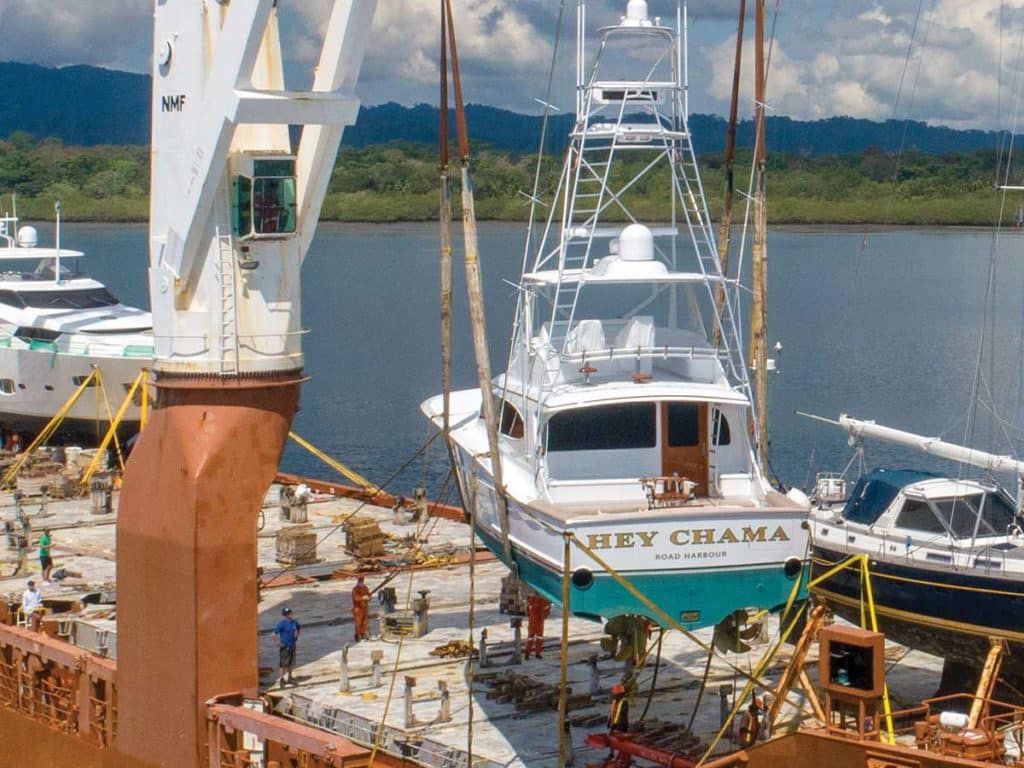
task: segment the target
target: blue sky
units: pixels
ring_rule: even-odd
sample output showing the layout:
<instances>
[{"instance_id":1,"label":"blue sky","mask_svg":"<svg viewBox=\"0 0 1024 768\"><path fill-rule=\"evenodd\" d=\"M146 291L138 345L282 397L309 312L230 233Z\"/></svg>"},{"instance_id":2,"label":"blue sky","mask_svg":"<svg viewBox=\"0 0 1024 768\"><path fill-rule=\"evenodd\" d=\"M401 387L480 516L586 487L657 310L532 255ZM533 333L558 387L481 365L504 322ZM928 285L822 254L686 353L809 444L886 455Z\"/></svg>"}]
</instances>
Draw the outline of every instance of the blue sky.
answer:
<instances>
[{"instance_id":1,"label":"blue sky","mask_svg":"<svg viewBox=\"0 0 1024 768\"><path fill-rule=\"evenodd\" d=\"M907 117L955 127L1006 127L1012 119L1014 78L1019 66L1024 0L769 0L769 20L778 12L768 101L775 113L804 120L845 114L876 119ZM152 0L0 0L0 59L56 66L83 64L146 72L150 53ZM562 0L455 0L467 100L527 112L539 110L533 99L544 95L554 38L554 24ZM438 0L379 0L372 41L359 88L365 102L436 103ZM691 111L725 113L730 85L737 0L690 0ZM280 0L290 78L298 80L312 69L318 33L330 0ZM590 27L611 21L624 12L626 0L593 0L590 4ZM553 100L558 105L571 103L571 71L563 68ZM576 1L565 0L566 23L561 43L570 57ZM674 16L675 0L649 0L652 15ZM742 107L749 114L751 107L748 93ZM998 86L1001 59L1004 85Z\"/></svg>"}]
</instances>

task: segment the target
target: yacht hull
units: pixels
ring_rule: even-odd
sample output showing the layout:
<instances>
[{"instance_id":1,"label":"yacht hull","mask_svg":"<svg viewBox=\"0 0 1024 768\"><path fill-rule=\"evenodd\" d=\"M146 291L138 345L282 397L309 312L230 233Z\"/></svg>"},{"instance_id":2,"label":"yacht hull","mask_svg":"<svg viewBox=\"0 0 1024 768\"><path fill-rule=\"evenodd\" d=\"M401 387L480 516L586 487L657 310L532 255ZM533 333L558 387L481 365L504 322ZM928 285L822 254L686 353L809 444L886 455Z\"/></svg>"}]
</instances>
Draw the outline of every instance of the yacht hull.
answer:
<instances>
[{"instance_id":1,"label":"yacht hull","mask_svg":"<svg viewBox=\"0 0 1024 768\"><path fill-rule=\"evenodd\" d=\"M1024 608L1024 582L1004 578L908 566L872 559L870 568L872 592L879 629L896 642L958 663L978 665L984 661L990 646L989 637L1004 639L1010 646L1018 673L1024 672L1024 631L1019 620ZM812 590L813 594L823 597L837 614L857 625L862 621L860 568L854 567L840 571ZM816 545L813 549L811 565L812 580L855 552L844 552Z\"/></svg>"},{"instance_id":2,"label":"yacht hull","mask_svg":"<svg viewBox=\"0 0 1024 768\"><path fill-rule=\"evenodd\" d=\"M806 549L805 512L797 508L774 511L683 506L672 510L658 509L603 516L582 510L572 519L559 524L540 506L508 496L510 554L521 579L554 603L561 604L564 573L564 532L570 531L582 545L570 548L570 608L575 615L596 620L626 614L645 615L663 626L666 622L659 610L690 630L716 624L734 610L747 607L778 609L791 599L802 596L802 560ZM459 479L467 499L477 499L477 535L500 560L511 566L505 550L492 476L463 447L456 445Z\"/></svg>"},{"instance_id":3,"label":"yacht hull","mask_svg":"<svg viewBox=\"0 0 1024 768\"><path fill-rule=\"evenodd\" d=\"M31 434L40 431L65 404L79 386L76 382L89 375L95 365L100 369L111 411L116 412L141 369L151 363L151 359L144 357L105 357L67 354L43 349L0 348L0 402L0 424L5 430ZM99 389L85 391L69 412L57 436L57 440L91 443L102 438L109 424L109 417ZM127 409L122 420L122 437L136 432L140 419L140 408L134 401Z\"/></svg>"}]
</instances>

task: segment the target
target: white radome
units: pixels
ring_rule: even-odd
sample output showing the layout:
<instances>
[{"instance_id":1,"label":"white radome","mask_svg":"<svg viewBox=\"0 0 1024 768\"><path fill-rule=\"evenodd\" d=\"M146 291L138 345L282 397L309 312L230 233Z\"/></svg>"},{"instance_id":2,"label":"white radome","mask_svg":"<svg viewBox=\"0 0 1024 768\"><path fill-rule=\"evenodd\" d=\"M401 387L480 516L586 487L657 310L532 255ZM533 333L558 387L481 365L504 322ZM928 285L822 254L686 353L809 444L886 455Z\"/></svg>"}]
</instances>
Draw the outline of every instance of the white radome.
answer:
<instances>
[{"instance_id":1,"label":"white radome","mask_svg":"<svg viewBox=\"0 0 1024 768\"><path fill-rule=\"evenodd\" d=\"M654 259L654 245L653 234L649 227L642 224L631 224L623 229L619 238L619 250L620 258L625 261L650 261Z\"/></svg>"},{"instance_id":2,"label":"white radome","mask_svg":"<svg viewBox=\"0 0 1024 768\"><path fill-rule=\"evenodd\" d=\"M37 247L39 240L38 232L34 226L22 226L17 233L17 242L19 247L32 248Z\"/></svg>"},{"instance_id":3,"label":"white radome","mask_svg":"<svg viewBox=\"0 0 1024 768\"><path fill-rule=\"evenodd\" d=\"M626 15L627 20L635 22L644 21L648 20L648 6L646 0L628 0Z\"/></svg>"}]
</instances>

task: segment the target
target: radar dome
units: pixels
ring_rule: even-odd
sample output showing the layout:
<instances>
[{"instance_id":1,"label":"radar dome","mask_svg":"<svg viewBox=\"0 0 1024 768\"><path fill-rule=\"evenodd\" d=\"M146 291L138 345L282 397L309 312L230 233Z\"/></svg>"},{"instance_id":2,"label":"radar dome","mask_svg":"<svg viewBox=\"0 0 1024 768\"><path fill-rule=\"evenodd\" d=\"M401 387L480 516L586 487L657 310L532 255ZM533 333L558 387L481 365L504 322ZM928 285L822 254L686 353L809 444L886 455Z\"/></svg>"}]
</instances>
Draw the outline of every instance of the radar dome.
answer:
<instances>
[{"instance_id":1,"label":"radar dome","mask_svg":"<svg viewBox=\"0 0 1024 768\"><path fill-rule=\"evenodd\" d=\"M646 0L629 0L626 12L626 20L633 23L648 21L648 6Z\"/></svg>"},{"instance_id":2,"label":"radar dome","mask_svg":"<svg viewBox=\"0 0 1024 768\"><path fill-rule=\"evenodd\" d=\"M650 261L654 259L654 246L653 235L650 229L642 224L631 224L622 230L619 237L619 251L621 259L627 261Z\"/></svg>"},{"instance_id":3,"label":"radar dome","mask_svg":"<svg viewBox=\"0 0 1024 768\"><path fill-rule=\"evenodd\" d=\"M31 248L38 246L38 232L33 226L22 226L17 233L17 242L20 247Z\"/></svg>"}]
</instances>

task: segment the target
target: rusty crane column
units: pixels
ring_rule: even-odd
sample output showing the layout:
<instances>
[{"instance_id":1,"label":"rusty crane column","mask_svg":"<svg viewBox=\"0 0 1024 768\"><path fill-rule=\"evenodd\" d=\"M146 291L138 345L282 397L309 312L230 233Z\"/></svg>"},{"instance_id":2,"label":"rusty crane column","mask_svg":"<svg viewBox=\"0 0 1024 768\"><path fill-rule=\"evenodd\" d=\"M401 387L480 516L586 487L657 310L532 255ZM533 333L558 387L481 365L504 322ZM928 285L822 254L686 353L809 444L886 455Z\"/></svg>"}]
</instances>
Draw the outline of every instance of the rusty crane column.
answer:
<instances>
[{"instance_id":1,"label":"rusty crane column","mask_svg":"<svg viewBox=\"0 0 1024 768\"><path fill-rule=\"evenodd\" d=\"M129 462L121 498L118 526L118 752L132 764L182 767L207 765L205 702L213 696L237 691L255 693L258 685L256 524L263 497L274 475L298 404L302 367L299 272L314 231L344 126L353 123L359 106L353 90L363 56L376 0L338 0L333 6L311 92L284 91L276 3L271 0L155 2L150 269L158 395L154 413ZM288 125L304 126L297 152L292 151Z\"/></svg>"}]
</instances>

